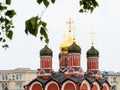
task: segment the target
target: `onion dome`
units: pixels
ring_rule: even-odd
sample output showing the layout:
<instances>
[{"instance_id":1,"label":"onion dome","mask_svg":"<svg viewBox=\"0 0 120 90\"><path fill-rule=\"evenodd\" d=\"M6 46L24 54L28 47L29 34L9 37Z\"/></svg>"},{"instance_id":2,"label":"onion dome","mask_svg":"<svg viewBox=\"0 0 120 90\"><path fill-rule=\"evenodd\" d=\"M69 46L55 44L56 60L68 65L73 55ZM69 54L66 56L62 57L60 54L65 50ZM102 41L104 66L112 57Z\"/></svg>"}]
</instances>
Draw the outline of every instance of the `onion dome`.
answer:
<instances>
[{"instance_id":1,"label":"onion dome","mask_svg":"<svg viewBox=\"0 0 120 90\"><path fill-rule=\"evenodd\" d=\"M90 46L92 47L88 50L86 54L87 54L87 57L99 57L99 51L98 50L93 47L95 46Z\"/></svg>"},{"instance_id":2,"label":"onion dome","mask_svg":"<svg viewBox=\"0 0 120 90\"><path fill-rule=\"evenodd\" d=\"M81 49L74 41L72 45L68 47L68 53L81 53Z\"/></svg>"},{"instance_id":3,"label":"onion dome","mask_svg":"<svg viewBox=\"0 0 120 90\"><path fill-rule=\"evenodd\" d=\"M53 53L51 49L50 49L46 44L44 48L40 50L40 56L52 56Z\"/></svg>"},{"instance_id":4,"label":"onion dome","mask_svg":"<svg viewBox=\"0 0 120 90\"><path fill-rule=\"evenodd\" d=\"M71 44L72 46L73 40L73 38L70 34L69 32L69 34L65 41L61 43L60 48L61 53L68 53L68 48Z\"/></svg>"}]
</instances>

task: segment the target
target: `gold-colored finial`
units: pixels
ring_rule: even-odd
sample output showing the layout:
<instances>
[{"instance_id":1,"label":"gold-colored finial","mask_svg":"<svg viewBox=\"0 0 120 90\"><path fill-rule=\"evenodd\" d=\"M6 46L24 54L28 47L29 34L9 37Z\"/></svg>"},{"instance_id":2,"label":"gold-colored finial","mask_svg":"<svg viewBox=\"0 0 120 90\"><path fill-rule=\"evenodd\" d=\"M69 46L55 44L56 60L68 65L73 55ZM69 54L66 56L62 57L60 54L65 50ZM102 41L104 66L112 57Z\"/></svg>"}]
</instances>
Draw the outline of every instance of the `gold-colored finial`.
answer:
<instances>
[{"instance_id":1,"label":"gold-colored finial","mask_svg":"<svg viewBox=\"0 0 120 90\"><path fill-rule=\"evenodd\" d=\"M73 38L75 41L75 33L77 28L76 28L74 25L72 29L73 31Z\"/></svg>"},{"instance_id":2,"label":"gold-colored finial","mask_svg":"<svg viewBox=\"0 0 120 90\"><path fill-rule=\"evenodd\" d=\"M71 24L74 23L71 19L71 18L68 19L70 20L66 22L69 26L69 32L71 32Z\"/></svg>"},{"instance_id":3,"label":"gold-colored finial","mask_svg":"<svg viewBox=\"0 0 120 90\"><path fill-rule=\"evenodd\" d=\"M91 36L91 43L93 47L94 44L94 38L95 32L92 31L90 34Z\"/></svg>"}]
</instances>

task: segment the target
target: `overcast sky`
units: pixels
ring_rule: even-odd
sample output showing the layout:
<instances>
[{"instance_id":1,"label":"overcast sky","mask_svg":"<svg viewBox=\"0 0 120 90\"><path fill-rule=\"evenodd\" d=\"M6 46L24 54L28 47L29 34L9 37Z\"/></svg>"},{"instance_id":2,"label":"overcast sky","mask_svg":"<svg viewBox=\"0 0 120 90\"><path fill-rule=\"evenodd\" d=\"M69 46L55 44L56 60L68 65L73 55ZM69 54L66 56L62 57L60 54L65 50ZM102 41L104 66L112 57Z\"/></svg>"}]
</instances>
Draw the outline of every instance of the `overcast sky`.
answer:
<instances>
[{"instance_id":1,"label":"overcast sky","mask_svg":"<svg viewBox=\"0 0 120 90\"><path fill-rule=\"evenodd\" d=\"M99 8L96 8L94 12L91 14L87 13L81 14L77 11L79 11L79 0L57 0L55 5L51 5L45 12L42 18L42 19L48 23L47 27L49 32L49 37L50 39L49 46L53 51L53 68L56 72L59 68L59 62L58 58L60 42L61 44L64 39L63 36L68 34L68 26L66 23L70 17L74 22L74 24L73 24L76 28L76 33L75 38L76 36L76 41L80 43L80 46L82 50L81 59L81 65L84 71L86 71L86 61L87 63L86 54L87 50L91 47L91 38L89 32L93 31L96 33L94 37L94 45L97 50L99 50L100 54L99 63L99 68L102 72L103 70L110 71L115 71L119 72L120 70L120 18L120 9L119 11L120 5L119 6L120 1L118 0L97 0L99 3ZM20 67L25 67L37 70L39 67L39 52L44 46L44 42L40 42L39 37L36 38L30 35L27 36L24 31L25 29L25 20L26 20L33 16L40 15L41 15L41 11L44 10L44 6L39 6L35 1L37 0L12 0L12 7L9 8L13 8L16 10L17 14L14 18L14 24L15 26L14 31L14 35L13 40L8 42L10 48L6 50L4 50L1 46L0 49L0 69L3 70L10 69L14 69Z\"/></svg>"}]
</instances>

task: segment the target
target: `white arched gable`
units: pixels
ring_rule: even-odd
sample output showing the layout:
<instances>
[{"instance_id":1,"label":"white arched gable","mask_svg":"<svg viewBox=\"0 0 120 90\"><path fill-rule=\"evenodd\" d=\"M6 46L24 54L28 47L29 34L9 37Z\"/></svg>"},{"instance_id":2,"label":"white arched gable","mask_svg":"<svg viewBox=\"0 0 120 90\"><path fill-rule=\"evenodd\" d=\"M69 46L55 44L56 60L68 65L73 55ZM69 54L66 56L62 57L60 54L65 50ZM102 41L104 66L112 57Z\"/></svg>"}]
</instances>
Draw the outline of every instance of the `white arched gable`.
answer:
<instances>
[{"instance_id":1,"label":"white arched gable","mask_svg":"<svg viewBox=\"0 0 120 90\"><path fill-rule=\"evenodd\" d=\"M94 82L93 85L95 85L97 88L97 90L100 90L100 85L96 82Z\"/></svg>"},{"instance_id":2,"label":"white arched gable","mask_svg":"<svg viewBox=\"0 0 120 90\"><path fill-rule=\"evenodd\" d=\"M90 89L90 85L88 81L87 80L83 80L82 84L81 82L81 87L83 84L87 84L86 85L88 88L88 90L92 90Z\"/></svg>"},{"instance_id":3,"label":"white arched gable","mask_svg":"<svg viewBox=\"0 0 120 90\"><path fill-rule=\"evenodd\" d=\"M106 82L102 85L104 86L108 89L106 90L110 90L109 87L109 86Z\"/></svg>"},{"instance_id":4,"label":"white arched gable","mask_svg":"<svg viewBox=\"0 0 120 90\"><path fill-rule=\"evenodd\" d=\"M61 90L64 90L65 85L69 83L73 84L75 88L75 90L77 90L76 87L75 83L71 81L67 80L69 81L64 82L62 86Z\"/></svg>"},{"instance_id":5,"label":"white arched gable","mask_svg":"<svg viewBox=\"0 0 120 90\"><path fill-rule=\"evenodd\" d=\"M31 84L30 89L31 90L32 90L32 87L36 84L38 84L42 87L41 83L37 81L35 81L35 82ZM43 88L41 89L43 90Z\"/></svg>"},{"instance_id":6,"label":"white arched gable","mask_svg":"<svg viewBox=\"0 0 120 90\"><path fill-rule=\"evenodd\" d=\"M57 83L54 81L50 81L50 82L46 84L45 89L46 90L48 90L49 85L51 84L55 84L58 88L58 90L59 90L59 88L58 83Z\"/></svg>"}]
</instances>

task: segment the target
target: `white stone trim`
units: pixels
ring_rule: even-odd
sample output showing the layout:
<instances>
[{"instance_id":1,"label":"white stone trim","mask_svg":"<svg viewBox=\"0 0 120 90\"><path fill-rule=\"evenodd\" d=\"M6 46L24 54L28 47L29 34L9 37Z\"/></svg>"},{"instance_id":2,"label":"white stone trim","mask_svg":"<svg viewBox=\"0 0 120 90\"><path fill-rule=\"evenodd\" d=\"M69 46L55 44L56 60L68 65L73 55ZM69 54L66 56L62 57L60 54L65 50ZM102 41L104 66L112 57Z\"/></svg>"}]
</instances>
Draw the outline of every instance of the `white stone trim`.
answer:
<instances>
[{"instance_id":1,"label":"white stone trim","mask_svg":"<svg viewBox=\"0 0 120 90\"><path fill-rule=\"evenodd\" d=\"M41 82L40 84L37 80L36 82L32 83L30 87L30 90L32 90L32 88L35 84L39 84L42 88ZM43 90L43 88L41 89Z\"/></svg>"},{"instance_id":2,"label":"white stone trim","mask_svg":"<svg viewBox=\"0 0 120 90\"><path fill-rule=\"evenodd\" d=\"M101 86L104 86L108 89L106 90L110 90L108 85L109 84L105 83Z\"/></svg>"},{"instance_id":3,"label":"white stone trim","mask_svg":"<svg viewBox=\"0 0 120 90\"><path fill-rule=\"evenodd\" d=\"M100 85L96 82L95 82L92 84L97 86L97 90L100 90Z\"/></svg>"},{"instance_id":4,"label":"white stone trim","mask_svg":"<svg viewBox=\"0 0 120 90\"><path fill-rule=\"evenodd\" d=\"M86 84L88 88L88 90L92 90L90 89L90 85L88 81L86 80L84 80L80 86L80 90L81 90L81 86L84 84Z\"/></svg>"},{"instance_id":5,"label":"white stone trim","mask_svg":"<svg viewBox=\"0 0 120 90\"><path fill-rule=\"evenodd\" d=\"M65 85L69 83L72 83L74 85L75 89L76 90L77 90L76 87L75 83L71 81L67 80L69 81L67 81L64 83L63 84L61 90L64 90Z\"/></svg>"},{"instance_id":6,"label":"white stone trim","mask_svg":"<svg viewBox=\"0 0 120 90\"><path fill-rule=\"evenodd\" d=\"M51 84L53 84L57 85L58 90L59 90L59 88L58 84L54 81L49 81L51 82L47 83L46 87L45 85L45 90L48 90L48 86Z\"/></svg>"}]
</instances>

